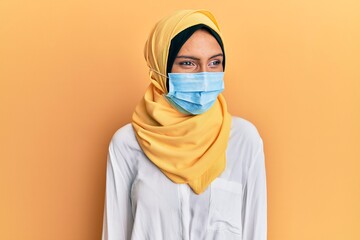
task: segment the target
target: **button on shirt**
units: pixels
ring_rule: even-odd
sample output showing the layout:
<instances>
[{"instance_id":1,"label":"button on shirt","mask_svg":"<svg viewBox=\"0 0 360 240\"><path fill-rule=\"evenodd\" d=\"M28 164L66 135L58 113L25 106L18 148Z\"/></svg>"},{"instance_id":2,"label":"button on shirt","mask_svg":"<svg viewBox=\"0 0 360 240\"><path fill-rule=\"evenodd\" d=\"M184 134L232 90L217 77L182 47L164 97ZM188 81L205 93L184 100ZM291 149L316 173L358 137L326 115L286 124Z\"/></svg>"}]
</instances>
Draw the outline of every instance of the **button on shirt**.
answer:
<instances>
[{"instance_id":1,"label":"button on shirt","mask_svg":"<svg viewBox=\"0 0 360 240\"><path fill-rule=\"evenodd\" d=\"M138 144L131 124L127 124L115 133L110 143L107 163L106 192L103 225L102 240L263 240L267 239L267 205L265 165L262 140L254 126L246 120L233 116L226 156L226 168L222 174L212 182L202 194L196 195L187 184L176 184L166 177L146 156Z\"/></svg>"}]
</instances>

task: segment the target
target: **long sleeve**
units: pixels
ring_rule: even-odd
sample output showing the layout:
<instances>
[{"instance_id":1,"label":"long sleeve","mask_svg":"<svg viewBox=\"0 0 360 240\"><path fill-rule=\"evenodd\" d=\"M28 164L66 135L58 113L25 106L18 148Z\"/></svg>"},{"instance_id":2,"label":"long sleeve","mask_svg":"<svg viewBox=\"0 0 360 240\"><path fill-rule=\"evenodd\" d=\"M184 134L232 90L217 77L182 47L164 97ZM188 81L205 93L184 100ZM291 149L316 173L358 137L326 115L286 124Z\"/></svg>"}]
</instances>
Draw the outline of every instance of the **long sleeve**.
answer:
<instances>
[{"instance_id":1,"label":"long sleeve","mask_svg":"<svg viewBox=\"0 0 360 240\"><path fill-rule=\"evenodd\" d=\"M267 240L267 195L266 178L265 163L262 140L260 140L259 148L255 152L252 163L249 168L248 175L244 192L244 202L242 215L243 229L243 240Z\"/></svg>"},{"instance_id":2,"label":"long sleeve","mask_svg":"<svg viewBox=\"0 0 360 240\"><path fill-rule=\"evenodd\" d=\"M121 144L115 145L115 139L113 139L109 147L109 151L107 161L106 184L106 188L103 223L102 240L127 240L131 238L131 233L133 225L133 219L131 210L130 191L130 181L131 171L124 158L128 154L124 154L124 150Z\"/></svg>"}]
</instances>

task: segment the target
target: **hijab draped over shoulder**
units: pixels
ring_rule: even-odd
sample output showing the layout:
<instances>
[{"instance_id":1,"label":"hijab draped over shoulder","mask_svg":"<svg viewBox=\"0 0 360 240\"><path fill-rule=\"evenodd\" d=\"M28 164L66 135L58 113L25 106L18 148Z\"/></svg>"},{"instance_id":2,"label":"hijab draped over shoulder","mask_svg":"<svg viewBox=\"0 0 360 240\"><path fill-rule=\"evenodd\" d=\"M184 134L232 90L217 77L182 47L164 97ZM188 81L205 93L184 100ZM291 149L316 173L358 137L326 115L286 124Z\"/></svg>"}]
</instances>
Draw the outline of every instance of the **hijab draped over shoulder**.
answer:
<instances>
[{"instance_id":1,"label":"hijab draped over shoulder","mask_svg":"<svg viewBox=\"0 0 360 240\"><path fill-rule=\"evenodd\" d=\"M225 168L226 160L226 153L231 123L231 117L227 110L227 106L224 97L220 94L216 102L207 112L197 115L188 115L180 112L170 105L163 95L167 93L166 83L168 55L171 41L177 34L194 25L203 24L215 31L221 37L218 25L213 15L208 10L180 10L161 20L157 23L151 32L145 45L144 53L147 64L150 69L149 74L150 83L143 98L137 106L132 117L132 124L136 134L137 141L148 158L170 179L176 183L187 183L196 194L202 193L214 179L220 175Z\"/></svg>"}]
</instances>

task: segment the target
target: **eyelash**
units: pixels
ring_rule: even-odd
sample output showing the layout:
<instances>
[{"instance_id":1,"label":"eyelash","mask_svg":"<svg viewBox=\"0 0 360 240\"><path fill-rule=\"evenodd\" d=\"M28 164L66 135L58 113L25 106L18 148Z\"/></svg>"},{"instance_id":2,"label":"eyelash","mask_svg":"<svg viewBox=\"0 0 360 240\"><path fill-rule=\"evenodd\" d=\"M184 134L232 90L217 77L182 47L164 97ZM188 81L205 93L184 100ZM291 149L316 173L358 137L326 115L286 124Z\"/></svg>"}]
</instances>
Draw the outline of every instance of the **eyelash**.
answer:
<instances>
[{"instance_id":1,"label":"eyelash","mask_svg":"<svg viewBox=\"0 0 360 240\"><path fill-rule=\"evenodd\" d=\"M193 62L189 61L182 61L184 62L180 62L179 65L186 66L191 66L195 65ZM221 61L219 60L215 60L211 62L210 61L210 65L212 65L216 66L221 64Z\"/></svg>"},{"instance_id":2,"label":"eyelash","mask_svg":"<svg viewBox=\"0 0 360 240\"><path fill-rule=\"evenodd\" d=\"M211 64L216 65L220 65L221 63L221 61L219 60L215 60L210 63Z\"/></svg>"},{"instance_id":3,"label":"eyelash","mask_svg":"<svg viewBox=\"0 0 360 240\"><path fill-rule=\"evenodd\" d=\"M185 61L178 63L181 65L187 66L194 65L194 63L189 61Z\"/></svg>"}]
</instances>

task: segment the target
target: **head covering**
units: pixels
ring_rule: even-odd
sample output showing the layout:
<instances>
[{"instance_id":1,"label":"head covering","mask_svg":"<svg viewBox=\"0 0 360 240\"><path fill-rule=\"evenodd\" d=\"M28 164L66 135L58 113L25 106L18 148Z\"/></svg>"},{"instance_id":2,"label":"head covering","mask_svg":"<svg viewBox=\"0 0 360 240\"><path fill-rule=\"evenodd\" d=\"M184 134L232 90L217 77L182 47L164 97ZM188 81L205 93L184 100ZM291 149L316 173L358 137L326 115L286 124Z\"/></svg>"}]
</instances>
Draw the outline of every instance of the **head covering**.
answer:
<instances>
[{"instance_id":1,"label":"head covering","mask_svg":"<svg viewBox=\"0 0 360 240\"><path fill-rule=\"evenodd\" d=\"M230 131L231 117L228 112L224 97L220 94L216 102L207 112L197 115L189 115L181 113L169 104L163 95L167 94L166 81L166 72L169 50L172 39L178 34L189 27L200 24L204 24L221 36L218 25L213 15L208 10L180 10L161 20L157 23L151 32L145 45L144 53L147 64L150 69L149 76L151 82L143 98L137 106L133 114L132 123L139 144L146 155L167 177L176 183L187 183L195 193L199 194L203 192L212 181L224 170L226 162L226 150Z\"/></svg>"}]
</instances>

